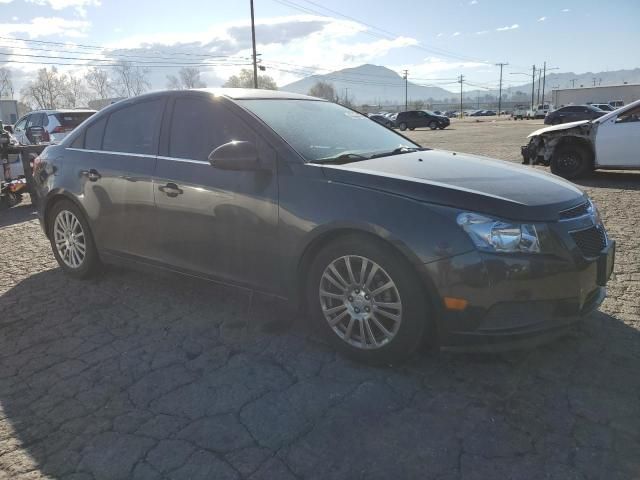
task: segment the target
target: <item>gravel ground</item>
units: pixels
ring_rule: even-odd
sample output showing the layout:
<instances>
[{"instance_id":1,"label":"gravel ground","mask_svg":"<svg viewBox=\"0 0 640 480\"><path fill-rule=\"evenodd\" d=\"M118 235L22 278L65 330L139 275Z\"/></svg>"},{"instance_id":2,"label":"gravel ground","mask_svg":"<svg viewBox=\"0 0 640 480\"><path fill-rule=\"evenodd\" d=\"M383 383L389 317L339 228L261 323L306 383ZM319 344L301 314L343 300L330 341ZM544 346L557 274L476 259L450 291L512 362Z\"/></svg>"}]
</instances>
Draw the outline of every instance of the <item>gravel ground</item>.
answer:
<instances>
[{"instance_id":1,"label":"gravel ground","mask_svg":"<svg viewBox=\"0 0 640 480\"><path fill-rule=\"evenodd\" d=\"M499 355L468 355L421 352L400 368L369 368L346 361L309 334L305 321L277 302L238 290L187 280L110 268L101 278L87 282L72 281L60 272L28 203L0 215L0 478L15 479L237 479L341 478L392 479L640 479L640 247L634 232L640 213L640 173L602 172L581 184L598 203L610 233L618 242L617 263L606 303L566 337L542 348ZM421 144L519 161L519 147L528 132L539 127L539 122L473 122L464 120L446 130L410 132Z\"/></svg>"}]
</instances>

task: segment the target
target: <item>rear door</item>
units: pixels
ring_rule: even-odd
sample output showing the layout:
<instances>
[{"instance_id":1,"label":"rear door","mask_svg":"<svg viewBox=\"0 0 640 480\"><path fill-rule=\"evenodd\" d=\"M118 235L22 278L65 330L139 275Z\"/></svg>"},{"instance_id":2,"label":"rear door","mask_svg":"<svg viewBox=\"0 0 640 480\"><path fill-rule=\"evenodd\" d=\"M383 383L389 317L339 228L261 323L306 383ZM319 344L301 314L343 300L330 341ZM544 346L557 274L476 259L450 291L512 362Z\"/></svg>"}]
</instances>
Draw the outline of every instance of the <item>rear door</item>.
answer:
<instances>
[{"instance_id":1,"label":"rear door","mask_svg":"<svg viewBox=\"0 0 640 480\"><path fill-rule=\"evenodd\" d=\"M64 167L73 169L80 180L79 197L89 216L95 238L99 248L109 253L132 255L148 258L153 257L152 244L152 235L154 204L152 179L157 155L159 131L166 99L157 97L144 100L125 102L122 106L87 126L81 136L75 139L67 150Z\"/></svg>"},{"instance_id":2,"label":"rear door","mask_svg":"<svg viewBox=\"0 0 640 480\"><path fill-rule=\"evenodd\" d=\"M623 113L600 124L597 131L595 140L596 150L596 161L598 166L620 167L633 168L640 168L640 105Z\"/></svg>"},{"instance_id":3,"label":"rear door","mask_svg":"<svg viewBox=\"0 0 640 480\"><path fill-rule=\"evenodd\" d=\"M181 270L201 274L269 290L277 289L277 237L278 215L275 151L237 114L239 109L227 100L200 93L179 93L175 99L170 120L165 123L163 137L167 142L162 145L154 180L157 217L155 238L163 261ZM234 140L250 141L256 145L262 161L271 166L269 171L236 171L213 168L207 158L214 148Z\"/></svg>"}]
</instances>

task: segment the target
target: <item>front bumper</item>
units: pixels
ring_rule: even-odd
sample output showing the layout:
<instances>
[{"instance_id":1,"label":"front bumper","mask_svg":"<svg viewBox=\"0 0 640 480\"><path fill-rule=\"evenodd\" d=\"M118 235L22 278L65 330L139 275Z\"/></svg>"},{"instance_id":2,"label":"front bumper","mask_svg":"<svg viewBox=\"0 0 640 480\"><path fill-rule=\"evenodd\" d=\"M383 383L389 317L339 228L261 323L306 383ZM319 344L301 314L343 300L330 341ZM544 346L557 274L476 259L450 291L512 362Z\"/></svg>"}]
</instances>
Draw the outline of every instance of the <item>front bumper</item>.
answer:
<instances>
[{"instance_id":1,"label":"front bumper","mask_svg":"<svg viewBox=\"0 0 640 480\"><path fill-rule=\"evenodd\" d=\"M564 333L583 317L598 308L606 296L605 285L608 275L603 278L601 261L569 256L562 258L555 255L492 254L476 252L468 253L426 264L424 271L440 298L450 297L465 299L468 303L464 311L448 310L442 301L437 327L438 342L442 349L472 351L497 351L537 345Z\"/></svg>"}]
</instances>

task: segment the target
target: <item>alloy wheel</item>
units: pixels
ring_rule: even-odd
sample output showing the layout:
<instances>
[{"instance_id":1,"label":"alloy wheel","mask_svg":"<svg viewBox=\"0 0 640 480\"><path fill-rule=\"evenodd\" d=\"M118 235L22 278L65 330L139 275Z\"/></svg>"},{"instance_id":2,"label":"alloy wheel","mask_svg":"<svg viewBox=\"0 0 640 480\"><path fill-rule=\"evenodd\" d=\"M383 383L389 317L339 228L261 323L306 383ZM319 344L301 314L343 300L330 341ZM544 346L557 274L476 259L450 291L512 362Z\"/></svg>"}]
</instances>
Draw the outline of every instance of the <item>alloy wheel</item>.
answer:
<instances>
[{"instance_id":1,"label":"alloy wheel","mask_svg":"<svg viewBox=\"0 0 640 480\"><path fill-rule=\"evenodd\" d=\"M61 210L55 218L53 233L54 231L54 240L57 252L64 263L69 267L75 269L79 268L83 263L86 257L87 248L85 234L81 223L74 213L67 210Z\"/></svg>"},{"instance_id":2,"label":"alloy wheel","mask_svg":"<svg viewBox=\"0 0 640 480\"><path fill-rule=\"evenodd\" d=\"M320 281L319 298L324 317L335 334L344 341L353 347L370 350L385 346L396 336L402 320L402 302L396 284L387 272L373 260L358 255L348 255L333 260L324 271Z\"/></svg>"}]
</instances>

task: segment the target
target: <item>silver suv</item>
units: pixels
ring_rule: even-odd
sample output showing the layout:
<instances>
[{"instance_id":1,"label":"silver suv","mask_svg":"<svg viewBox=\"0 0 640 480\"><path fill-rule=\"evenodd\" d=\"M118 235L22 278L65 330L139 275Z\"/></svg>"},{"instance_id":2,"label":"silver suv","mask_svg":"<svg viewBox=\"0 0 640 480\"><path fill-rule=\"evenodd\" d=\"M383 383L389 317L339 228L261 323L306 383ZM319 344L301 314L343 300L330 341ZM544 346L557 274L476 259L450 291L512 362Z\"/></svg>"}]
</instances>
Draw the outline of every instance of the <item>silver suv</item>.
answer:
<instances>
[{"instance_id":1,"label":"silver suv","mask_svg":"<svg viewBox=\"0 0 640 480\"><path fill-rule=\"evenodd\" d=\"M25 145L30 145L36 143L58 143L70 132L81 123L95 113L95 110L73 109L64 109L60 110L39 110L30 112L21 118L14 126L14 135L20 144ZM30 127L43 127L44 134L35 138L31 133Z\"/></svg>"}]
</instances>

